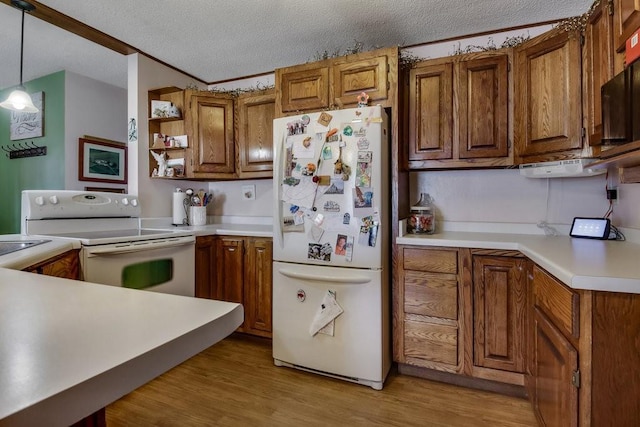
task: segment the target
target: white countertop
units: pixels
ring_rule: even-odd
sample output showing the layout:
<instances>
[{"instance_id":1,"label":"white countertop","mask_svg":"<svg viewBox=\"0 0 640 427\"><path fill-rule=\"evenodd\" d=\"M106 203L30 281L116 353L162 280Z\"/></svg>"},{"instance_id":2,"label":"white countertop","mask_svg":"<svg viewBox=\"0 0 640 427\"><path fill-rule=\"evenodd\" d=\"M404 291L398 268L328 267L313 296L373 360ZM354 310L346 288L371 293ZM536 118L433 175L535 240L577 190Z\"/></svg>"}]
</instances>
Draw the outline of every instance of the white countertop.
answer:
<instances>
[{"instance_id":1,"label":"white countertop","mask_svg":"<svg viewBox=\"0 0 640 427\"><path fill-rule=\"evenodd\" d=\"M243 322L243 308L239 304L143 291L57 278L0 268L0 426L32 425L67 426L102 408L145 383L231 334Z\"/></svg>"},{"instance_id":2,"label":"white countertop","mask_svg":"<svg viewBox=\"0 0 640 427\"><path fill-rule=\"evenodd\" d=\"M207 217L207 224L200 226L176 226L171 224L171 218L143 218L140 222L141 227L150 229L192 231L196 236L213 235L228 235L239 236L262 237L273 237L272 225L272 221L270 217L220 216L222 217Z\"/></svg>"},{"instance_id":3,"label":"white countertop","mask_svg":"<svg viewBox=\"0 0 640 427\"><path fill-rule=\"evenodd\" d=\"M404 235L396 239L397 244L408 245L518 250L571 288L579 289L633 293L640 293L640 244L628 241L609 241L573 238L566 236L550 236L542 235L459 231L445 231L432 235Z\"/></svg>"},{"instance_id":4,"label":"white countertop","mask_svg":"<svg viewBox=\"0 0 640 427\"><path fill-rule=\"evenodd\" d=\"M62 254L70 250L80 248L80 242L64 239L58 239L50 237L30 236L13 234L9 235L0 235L0 241L22 241L46 239L52 241L0 256L0 267L9 268L19 270L23 269L52 257Z\"/></svg>"}]
</instances>

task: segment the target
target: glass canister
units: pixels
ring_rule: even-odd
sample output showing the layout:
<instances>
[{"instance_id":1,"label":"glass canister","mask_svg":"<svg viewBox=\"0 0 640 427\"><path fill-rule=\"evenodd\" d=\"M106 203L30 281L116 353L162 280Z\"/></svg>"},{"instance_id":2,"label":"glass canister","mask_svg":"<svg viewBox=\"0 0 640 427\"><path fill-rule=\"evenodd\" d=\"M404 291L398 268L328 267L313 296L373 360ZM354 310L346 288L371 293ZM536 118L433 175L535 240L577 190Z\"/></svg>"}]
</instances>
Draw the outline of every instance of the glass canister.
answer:
<instances>
[{"instance_id":1,"label":"glass canister","mask_svg":"<svg viewBox=\"0 0 640 427\"><path fill-rule=\"evenodd\" d=\"M435 209L433 205L433 200L428 193L421 193L420 198L417 203L410 207L410 214L407 223L407 233L414 234L433 234L435 231Z\"/></svg>"}]
</instances>

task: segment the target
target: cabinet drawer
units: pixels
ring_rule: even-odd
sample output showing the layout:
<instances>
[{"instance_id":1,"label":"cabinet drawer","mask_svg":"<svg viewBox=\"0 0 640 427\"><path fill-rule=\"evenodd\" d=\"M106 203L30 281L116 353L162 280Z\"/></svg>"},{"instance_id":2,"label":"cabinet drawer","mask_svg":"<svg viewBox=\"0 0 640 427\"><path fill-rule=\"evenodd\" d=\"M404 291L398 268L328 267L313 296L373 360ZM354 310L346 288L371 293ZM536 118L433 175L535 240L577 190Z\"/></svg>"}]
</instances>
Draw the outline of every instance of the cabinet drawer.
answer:
<instances>
[{"instance_id":1,"label":"cabinet drawer","mask_svg":"<svg viewBox=\"0 0 640 427\"><path fill-rule=\"evenodd\" d=\"M458 270L457 255L457 251L411 248L403 248L403 268L406 270L415 270L436 273L440 273L457 274Z\"/></svg>"},{"instance_id":2,"label":"cabinet drawer","mask_svg":"<svg viewBox=\"0 0 640 427\"><path fill-rule=\"evenodd\" d=\"M457 354L458 332L456 327L447 325L435 324L406 320L404 332L404 353L406 357L416 358L425 360L453 365L457 365Z\"/></svg>"},{"instance_id":3,"label":"cabinet drawer","mask_svg":"<svg viewBox=\"0 0 640 427\"><path fill-rule=\"evenodd\" d=\"M457 320L458 306L458 289L456 276L428 273L413 271L406 271L404 277L404 312L414 314Z\"/></svg>"},{"instance_id":4,"label":"cabinet drawer","mask_svg":"<svg viewBox=\"0 0 640 427\"><path fill-rule=\"evenodd\" d=\"M579 337L579 295L550 275L539 268L535 267L533 285L534 304L546 315L550 318L559 329L568 336Z\"/></svg>"}]
</instances>

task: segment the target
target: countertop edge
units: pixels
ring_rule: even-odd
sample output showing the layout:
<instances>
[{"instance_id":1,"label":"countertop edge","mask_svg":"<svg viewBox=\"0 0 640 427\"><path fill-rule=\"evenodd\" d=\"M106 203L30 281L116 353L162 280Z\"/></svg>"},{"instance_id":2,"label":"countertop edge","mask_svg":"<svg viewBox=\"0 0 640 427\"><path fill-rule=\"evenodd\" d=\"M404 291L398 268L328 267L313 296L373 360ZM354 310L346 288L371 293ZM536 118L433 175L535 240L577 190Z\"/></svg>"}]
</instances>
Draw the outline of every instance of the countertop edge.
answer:
<instances>
[{"instance_id":1,"label":"countertop edge","mask_svg":"<svg viewBox=\"0 0 640 427\"><path fill-rule=\"evenodd\" d=\"M458 233L444 233L425 236L402 236L396 238L396 244L404 245L452 247L509 250L518 250L542 268L547 271L570 288L584 290L640 294L640 274L636 277L621 277L608 275L586 274L567 264L576 263L574 256L565 258L553 258L545 254L545 244L550 246L560 241L555 239L566 239L570 241L571 237L565 236L547 237L515 234L481 233L468 232ZM612 242L612 244L625 244L640 248L639 244L627 242ZM629 256L632 257L636 250L630 250ZM591 241L592 245L603 241ZM586 244L585 239L580 239ZM544 238L549 239L545 243Z\"/></svg>"}]
</instances>

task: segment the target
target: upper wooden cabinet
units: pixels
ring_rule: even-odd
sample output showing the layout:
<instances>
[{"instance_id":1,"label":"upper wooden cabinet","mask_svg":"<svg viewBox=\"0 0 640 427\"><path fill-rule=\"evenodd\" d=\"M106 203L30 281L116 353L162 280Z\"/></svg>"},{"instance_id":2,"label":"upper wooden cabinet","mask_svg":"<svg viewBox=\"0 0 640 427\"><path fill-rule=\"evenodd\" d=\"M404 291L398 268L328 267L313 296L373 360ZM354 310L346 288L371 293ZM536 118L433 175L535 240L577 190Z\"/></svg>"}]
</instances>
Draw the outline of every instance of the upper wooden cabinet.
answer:
<instances>
[{"instance_id":1,"label":"upper wooden cabinet","mask_svg":"<svg viewBox=\"0 0 640 427\"><path fill-rule=\"evenodd\" d=\"M354 54L275 70L276 94L276 117L298 114L304 112L318 111L326 109L348 108L357 106L357 96L362 92L367 92L370 104L380 104L385 107L392 106L389 100L394 98L397 90L398 60L398 48L387 48L373 51Z\"/></svg>"},{"instance_id":2,"label":"upper wooden cabinet","mask_svg":"<svg viewBox=\"0 0 640 427\"><path fill-rule=\"evenodd\" d=\"M189 91L189 100L186 117L188 134L192 153L191 175L195 178L201 177L216 178L232 178L235 170L234 119L234 101L232 96L202 92L195 92Z\"/></svg>"},{"instance_id":3,"label":"upper wooden cabinet","mask_svg":"<svg viewBox=\"0 0 640 427\"><path fill-rule=\"evenodd\" d=\"M614 15L614 25L615 47L617 51L621 51L625 49L626 40L632 35L634 31L640 27L640 0L603 0L602 2L610 8L610 3L613 3Z\"/></svg>"},{"instance_id":4,"label":"upper wooden cabinet","mask_svg":"<svg viewBox=\"0 0 640 427\"><path fill-rule=\"evenodd\" d=\"M239 96L237 100L237 130L236 134L238 159L237 164L237 172L238 178L268 178L273 176L273 120L275 116L275 90L270 90L259 94L249 93Z\"/></svg>"},{"instance_id":5,"label":"upper wooden cabinet","mask_svg":"<svg viewBox=\"0 0 640 427\"><path fill-rule=\"evenodd\" d=\"M409 150L408 159L410 169L494 166L507 166L513 163L509 142L511 133L509 123L511 114L509 69L511 49L494 52L470 54L420 62L409 72Z\"/></svg>"},{"instance_id":6,"label":"upper wooden cabinet","mask_svg":"<svg viewBox=\"0 0 640 427\"><path fill-rule=\"evenodd\" d=\"M613 11L610 2L601 2L593 11L586 24L584 33L583 60L583 103L584 125L589 146L601 145L602 131L601 86L614 76L614 63L616 54L614 48L613 25Z\"/></svg>"},{"instance_id":7,"label":"upper wooden cabinet","mask_svg":"<svg viewBox=\"0 0 640 427\"><path fill-rule=\"evenodd\" d=\"M514 130L516 164L581 157L583 144L582 132L581 77L581 34L576 31L552 30L524 43L515 49L515 65L514 69L515 85L515 115Z\"/></svg>"}]
</instances>

